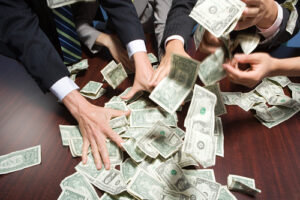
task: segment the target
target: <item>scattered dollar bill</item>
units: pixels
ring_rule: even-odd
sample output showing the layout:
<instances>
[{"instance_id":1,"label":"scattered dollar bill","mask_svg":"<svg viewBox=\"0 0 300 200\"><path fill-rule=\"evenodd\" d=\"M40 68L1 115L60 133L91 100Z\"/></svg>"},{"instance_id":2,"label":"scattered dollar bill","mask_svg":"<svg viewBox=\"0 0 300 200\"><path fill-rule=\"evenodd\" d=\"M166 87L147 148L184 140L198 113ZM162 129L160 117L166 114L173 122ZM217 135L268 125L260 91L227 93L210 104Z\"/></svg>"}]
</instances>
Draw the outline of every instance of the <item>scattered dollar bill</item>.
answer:
<instances>
[{"instance_id":1,"label":"scattered dollar bill","mask_svg":"<svg viewBox=\"0 0 300 200\"><path fill-rule=\"evenodd\" d=\"M89 81L80 91L80 93L83 93L88 95L89 94L96 95L99 91L103 84L95 81Z\"/></svg>"},{"instance_id":2,"label":"scattered dollar bill","mask_svg":"<svg viewBox=\"0 0 300 200\"><path fill-rule=\"evenodd\" d=\"M47 0L48 7L54 9L52 8L56 8L68 5L79 2L91 2L96 0ZM83 59L86 60L87 62L87 59Z\"/></svg>"},{"instance_id":3,"label":"scattered dollar bill","mask_svg":"<svg viewBox=\"0 0 300 200\"><path fill-rule=\"evenodd\" d=\"M215 149L216 147L214 135L214 126L215 121L214 110L216 102L216 96L212 93L205 89L195 84L192 101L185 121L185 125L187 129L187 132L183 147L183 151L188 154L192 157L205 168L211 166L215 165Z\"/></svg>"},{"instance_id":4,"label":"scattered dollar bill","mask_svg":"<svg viewBox=\"0 0 300 200\"><path fill-rule=\"evenodd\" d=\"M213 181L212 181L205 179L200 178L196 178L195 182L194 183L195 186L203 195L204 193L205 199L212 200L218 200L219 193L221 188L221 186L220 184Z\"/></svg>"},{"instance_id":5,"label":"scattered dollar bill","mask_svg":"<svg viewBox=\"0 0 300 200\"><path fill-rule=\"evenodd\" d=\"M194 43L195 43L196 50L198 49L203 38L205 31L204 27L203 27L200 25L198 25L195 32L193 36Z\"/></svg>"},{"instance_id":6,"label":"scattered dollar bill","mask_svg":"<svg viewBox=\"0 0 300 200\"><path fill-rule=\"evenodd\" d=\"M86 165L81 162L75 167L76 171L87 177L90 182L95 186L101 190L113 195L116 195L121 193L125 191L126 189L126 185L125 181L122 176L120 171L113 168L109 170L105 170L103 167L99 170L96 168L93 157L89 154L88 159Z\"/></svg>"},{"instance_id":7,"label":"scattered dollar bill","mask_svg":"<svg viewBox=\"0 0 300 200\"><path fill-rule=\"evenodd\" d=\"M190 180L194 179L193 180L192 182L195 182L196 178L207 179L205 180L215 181L213 182L217 181L215 179L214 171L211 169L197 169L191 170L183 169L183 172L189 179Z\"/></svg>"},{"instance_id":8,"label":"scattered dollar bill","mask_svg":"<svg viewBox=\"0 0 300 200\"><path fill-rule=\"evenodd\" d=\"M126 141L127 142L122 143L122 145L124 149L133 160L138 163L139 162L143 161L147 155L137 147L136 140L133 138L130 139Z\"/></svg>"},{"instance_id":9,"label":"scattered dollar bill","mask_svg":"<svg viewBox=\"0 0 300 200\"><path fill-rule=\"evenodd\" d=\"M297 101L300 102L300 84L298 83L291 83L289 84L288 85L289 88L292 92L292 98Z\"/></svg>"},{"instance_id":10,"label":"scattered dollar bill","mask_svg":"<svg viewBox=\"0 0 300 200\"><path fill-rule=\"evenodd\" d=\"M220 116L224 114L227 114L227 111L225 106L223 102L223 99L220 88L219 83L216 83L216 84L205 86L204 88L215 94L217 98L217 102L215 108L215 116Z\"/></svg>"},{"instance_id":11,"label":"scattered dollar bill","mask_svg":"<svg viewBox=\"0 0 300 200\"><path fill-rule=\"evenodd\" d=\"M23 150L17 151L4 155L0 156L0 175L2 174L6 174L17 171L27 168L37 165L41 163L41 146L39 145L37 146L31 147Z\"/></svg>"},{"instance_id":12,"label":"scattered dollar bill","mask_svg":"<svg viewBox=\"0 0 300 200\"><path fill-rule=\"evenodd\" d=\"M105 106L103 107L117 110L127 111L128 109L126 105L123 101L119 102L115 102L105 103Z\"/></svg>"},{"instance_id":13,"label":"scattered dollar bill","mask_svg":"<svg viewBox=\"0 0 300 200\"><path fill-rule=\"evenodd\" d=\"M110 141L109 140L106 144L106 145L108 152L110 163L110 164L114 166L115 165L120 165L122 163L123 159L123 153L120 149L114 142Z\"/></svg>"},{"instance_id":14,"label":"scattered dollar bill","mask_svg":"<svg viewBox=\"0 0 300 200\"><path fill-rule=\"evenodd\" d=\"M224 63L226 56L226 51L224 47L220 47L212 54L207 57L200 65L198 75L204 85L210 85L215 83L221 80L226 77L226 73L222 66L223 62Z\"/></svg>"},{"instance_id":15,"label":"scattered dollar bill","mask_svg":"<svg viewBox=\"0 0 300 200\"><path fill-rule=\"evenodd\" d=\"M83 60L77 63L67 67L67 68L70 73L71 74L75 74L79 72L80 71L85 70L89 67L88 62L88 60L87 59L83 59ZM77 0L47 0L49 8L49 2L55 3L64 2L79 1Z\"/></svg>"},{"instance_id":16,"label":"scattered dollar bill","mask_svg":"<svg viewBox=\"0 0 300 200\"><path fill-rule=\"evenodd\" d=\"M100 200L132 200L136 199L126 192L124 192L118 195L112 195L105 193L102 195Z\"/></svg>"},{"instance_id":17,"label":"scattered dollar bill","mask_svg":"<svg viewBox=\"0 0 300 200\"><path fill-rule=\"evenodd\" d=\"M276 76L272 77L267 77L267 79L268 79L275 82L281 86L281 87L285 87L291 83L290 79L288 77L284 76Z\"/></svg>"},{"instance_id":18,"label":"scattered dollar bill","mask_svg":"<svg viewBox=\"0 0 300 200\"><path fill-rule=\"evenodd\" d=\"M222 121L220 117L216 117L215 120L214 136L216 139L216 155L223 157L224 157L224 135L223 130Z\"/></svg>"},{"instance_id":19,"label":"scattered dollar bill","mask_svg":"<svg viewBox=\"0 0 300 200\"><path fill-rule=\"evenodd\" d=\"M158 61L157 57L152 53L148 53L147 55L149 60L151 64L157 63Z\"/></svg>"},{"instance_id":20,"label":"scattered dollar bill","mask_svg":"<svg viewBox=\"0 0 300 200\"><path fill-rule=\"evenodd\" d=\"M241 98L242 94L241 92L221 92L223 97L223 100L224 104L229 105L236 105L237 100L240 98Z\"/></svg>"},{"instance_id":21,"label":"scattered dollar bill","mask_svg":"<svg viewBox=\"0 0 300 200\"><path fill-rule=\"evenodd\" d=\"M256 33L253 34L249 33L239 33L236 39L239 43L241 47L241 48L245 54L249 54L253 52L258 45L260 41L260 35Z\"/></svg>"},{"instance_id":22,"label":"scattered dollar bill","mask_svg":"<svg viewBox=\"0 0 300 200\"><path fill-rule=\"evenodd\" d=\"M130 181L137 171L138 167L137 163L130 158L128 158L121 164L120 169L122 173L122 175L126 183L128 183Z\"/></svg>"},{"instance_id":23,"label":"scattered dollar bill","mask_svg":"<svg viewBox=\"0 0 300 200\"><path fill-rule=\"evenodd\" d=\"M117 64L113 61L112 61L101 70L101 74L102 74L104 78L110 86L112 86L113 89L115 89L127 78L127 74L125 70L124 69L123 65L121 63Z\"/></svg>"},{"instance_id":24,"label":"scattered dollar bill","mask_svg":"<svg viewBox=\"0 0 300 200\"><path fill-rule=\"evenodd\" d=\"M195 187L190 183L188 179L184 174L181 168L171 159L161 164L156 170L157 175L166 183L170 190L178 191L179 192L191 198L192 199L206 199L203 193L202 193Z\"/></svg>"},{"instance_id":25,"label":"scattered dollar bill","mask_svg":"<svg viewBox=\"0 0 300 200\"><path fill-rule=\"evenodd\" d=\"M59 125L60 132L62 140L63 147L64 146L68 146L69 144L69 139L76 138L82 138L80 131L78 126L70 125Z\"/></svg>"},{"instance_id":26,"label":"scattered dollar bill","mask_svg":"<svg viewBox=\"0 0 300 200\"><path fill-rule=\"evenodd\" d=\"M290 11L290 15L286 26L286 31L290 33L292 36L295 29L296 25L296 24L298 17L298 12L296 6L296 5L298 1L299 0L287 0L281 5L286 8Z\"/></svg>"},{"instance_id":27,"label":"scattered dollar bill","mask_svg":"<svg viewBox=\"0 0 300 200\"><path fill-rule=\"evenodd\" d=\"M255 89L256 91L268 101L273 96L280 95L284 95L284 92L282 88L276 84L272 82L267 80L263 80L261 84L258 85Z\"/></svg>"},{"instance_id":28,"label":"scattered dollar bill","mask_svg":"<svg viewBox=\"0 0 300 200\"><path fill-rule=\"evenodd\" d=\"M70 77L70 79L74 81L75 82L77 74L71 74Z\"/></svg>"},{"instance_id":29,"label":"scattered dollar bill","mask_svg":"<svg viewBox=\"0 0 300 200\"><path fill-rule=\"evenodd\" d=\"M227 179L227 185L229 190L238 191L248 194L252 196L254 196L258 193L261 193L261 191L255 187L255 180L250 178L245 177L236 175L229 175Z\"/></svg>"},{"instance_id":30,"label":"scattered dollar bill","mask_svg":"<svg viewBox=\"0 0 300 200\"><path fill-rule=\"evenodd\" d=\"M200 63L197 61L192 59L177 55L172 55L172 63L171 70L168 76L163 79L155 88L151 93L149 97L152 100L168 112L172 114L178 109L190 92L196 80L197 73Z\"/></svg>"},{"instance_id":31,"label":"scattered dollar bill","mask_svg":"<svg viewBox=\"0 0 300 200\"><path fill-rule=\"evenodd\" d=\"M247 4L239 0L221 0L223 1L215 0L202 0L197 2L189 16L191 17L216 37L222 36L225 31L229 28L231 24L238 20L241 16Z\"/></svg>"},{"instance_id":32,"label":"scattered dollar bill","mask_svg":"<svg viewBox=\"0 0 300 200\"><path fill-rule=\"evenodd\" d=\"M99 98L106 93L106 89L102 88L100 88L98 92L96 93L98 94L92 95L94 94L89 94L81 93L82 96L89 98L93 100L95 100Z\"/></svg>"},{"instance_id":33,"label":"scattered dollar bill","mask_svg":"<svg viewBox=\"0 0 300 200\"><path fill-rule=\"evenodd\" d=\"M127 89L118 96L121 100L121 101L125 101L128 105L129 104L135 101L141 97L144 93L143 91L139 91L136 93L134 95L131 99L125 100L120 98L128 94L132 87L128 87Z\"/></svg>"},{"instance_id":34,"label":"scattered dollar bill","mask_svg":"<svg viewBox=\"0 0 300 200\"><path fill-rule=\"evenodd\" d=\"M110 120L109 123L109 124L113 129L123 127L128 125L128 121L125 115L124 115L117 117Z\"/></svg>"},{"instance_id":35,"label":"scattered dollar bill","mask_svg":"<svg viewBox=\"0 0 300 200\"><path fill-rule=\"evenodd\" d=\"M166 112L160 110L156 108L150 108L148 109L142 109L132 110L129 119L131 128L132 127L152 127L157 121L161 121L167 125L170 126L176 127L177 125L177 117L176 113L172 115Z\"/></svg>"},{"instance_id":36,"label":"scattered dollar bill","mask_svg":"<svg viewBox=\"0 0 300 200\"><path fill-rule=\"evenodd\" d=\"M198 166L199 164L189 155L182 151L182 148L180 148L179 151L174 154L172 158L176 164L177 164L181 167L184 168L182 167L193 166Z\"/></svg>"},{"instance_id":37,"label":"scattered dollar bill","mask_svg":"<svg viewBox=\"0 0 300 200\"><path fill-rule=\"evenodd\" d=\"M73 157L77 157L82 156L82 148L83 142L82 138L70 138L69 141L69 145L71 153ZM91 150L89 148L88 154Z\"/></svg>"},{"instance_id":38,"label":"scattered dollar bill","mask_svg":"<svg viewBox=\"0 0 300 200\"><path fill-rule=\"evenodd\" d=\"M137 197L141 199L160 199L161 195L162 194L164 185L160 182L155 179L149 174L143 170L142 169L138 169L138 170L127 187L127 191L132 195Z\"/></svg>"},{"instance_id":39,"label":"scattered dollar bill","mask_svg":"<svg viewBox=\"0 0 300 200\"><path fill-rule=\"evenodd\" d=\"M224 186L222 186L220 190L219 196L218 200L237 200L237 198Z\"/></svg>"},{"instance_id":40,"label":"scattered dollar bill","mask_svg":"<svg viewBox=\"0 0 300 200\"><path fill-rule=\"evenodd\" d=\"M86 198L87 199L99 199L99 198L94 188L89 182L87 178L81 174L77 172L67 177L61 182L60 186L62 189L63 190L72 189L72 190L84 195ZM72 199L74 198L69 198Z\"/></svg>"},{"instance_id":41,"label":"scattered dollar bill","mask_svg":"<svg viewBox=\"0 0 300 200\"><path fill-rule=\"evenodd\" d=\"M68 199L77 200L87 200L86 196L83 194L82 194L75 190L72 190L71 188L67 188L63 190L58 199L59 200L70 200Z\"/></svg>"}]
</instances>

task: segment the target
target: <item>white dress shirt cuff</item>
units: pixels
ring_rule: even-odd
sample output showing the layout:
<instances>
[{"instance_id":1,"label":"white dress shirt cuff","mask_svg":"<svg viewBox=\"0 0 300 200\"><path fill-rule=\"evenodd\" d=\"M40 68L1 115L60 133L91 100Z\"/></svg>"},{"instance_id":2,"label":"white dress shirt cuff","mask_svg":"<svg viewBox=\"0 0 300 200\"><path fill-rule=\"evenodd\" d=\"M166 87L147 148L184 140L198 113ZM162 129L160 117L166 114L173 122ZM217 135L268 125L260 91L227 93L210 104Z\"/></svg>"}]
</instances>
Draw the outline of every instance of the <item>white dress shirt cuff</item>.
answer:
<instances>
[{"instance_id":1,"label":"white dress shirt cuff","mask_svg":"<svg viewBox=\"0 0 300 200\"><path fill-rule=\"evenodd\" d=\"M277 17L275 21L272 26L267 29L262 29L258 27L257 27L260 31L259 33L265 37L267 39L273 37L278 33L280 25L281 25L283 18L283 10L281 6L276 2L275 2L277 5L278 10Z\"/></svg>"},{"instance_id":2,"label":"white dress shirt cuff","mask_svg":"<svg viewBox=\"0 0 300 200\"><path fill-rule=\"evenodd\" d=\"M136 40L134 40L128 43L127 46L126 46L129 58L131 58L132 55L138 52L147 52L144 40L140 39Z\"/></svg>"},{"instance_id":3,"label":"white dress shirt cuff","mask_svg":"<svg viewBox=\"0 0 300 200\"><path fill-rule=\"evenodd\" d=\"M182 36L178 35L171 35L173 36L169 36L165 41L164 45L165 49L167 44L170 40L180 40L183 44L184 46L184 38Z\"/></svg>"},{"instance_id":4,"label":"white dress shirt cuff","mask_svg":"<svg viewBox=\"0 0 300 200\"><path fill-rule=\"evenodd\" d=\"M70 77L65 76L57 81L51 86L50 91L61 101L63 100L65 96L66 96L71 92L74 90L79 89L79 88L74 81L69 78Z\"/></svg>"}]
</instances>

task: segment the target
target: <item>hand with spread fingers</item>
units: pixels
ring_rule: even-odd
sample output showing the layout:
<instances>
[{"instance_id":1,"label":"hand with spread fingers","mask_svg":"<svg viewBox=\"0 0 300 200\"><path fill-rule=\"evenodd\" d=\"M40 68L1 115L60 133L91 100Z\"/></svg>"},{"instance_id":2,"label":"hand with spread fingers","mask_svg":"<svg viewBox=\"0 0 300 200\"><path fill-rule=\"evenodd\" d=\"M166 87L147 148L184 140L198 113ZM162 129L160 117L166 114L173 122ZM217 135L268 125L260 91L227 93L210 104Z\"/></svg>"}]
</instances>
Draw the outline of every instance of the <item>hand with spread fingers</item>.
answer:
<instances>
[{"instance_id":1,"label":"hand with spread fingers","mask_svg":"<svg viewBox=\"0 0 300 200\"><path fill-rule=\"evenodd\" d=\"M267 29L272 26L275 21L277 17L278 8L276 2L273 0L242 0L246 5L247 6L244 11L240 20L235 28L235 30L243 30L255 25L262 29Z\"/></svg>"},{"instance_id":2,"label":"hand with spread fingers","mask_svg":"<svg viewBox=\"0 0 300 200\"><path fill-rule=\"evenodd\" d=\"M77 90L74 90L66 96L63 100L63 102L68 109L78 122L83 139L82 158L84 165L87 161L88 148L91 146L92 152L95 162L97 169L102 169L102 162L107 170L110 168L110 163L108 151L106 145L106 138L110 138L114 142L122 149L121 143L124 142L120 136L113 131L109 124L109 120L113 117L117 117L123 115L129 116L130 111L122 111L104 108L102 107L96 106L90 103L83 97L80 94Z\"/></svg>"},{"instance_id":3,"label":"hand with spread fingers","mask_svg":"<svg viewBox=\"0 0 300 200\"><path fill-rule=\"evenodd\" d=\"M128 94L120 98L127 100L132 98L137 92L142 91L146 91L150 92L153 89L150 84L150 79L154 71L154 70L150 62L146 52L138 52L132 55L133 59L135 68L135 74L134 83L131 89L128 93Z\"/></svg>"},{"instance_id":4,"label":"hand with spread fingers","mask_svg":"<svg viewBox=\"0 0 300 200\"><path fill-rule=\"evenodd\" d=\"M184 47L182 42L178 40L172 40L168 42L166 46L166 50L165 54L162 58L159 66L155 71L150 81L150 85L153 87L156 87L163 78L167 77L170 71L172 63L171 62L172 54L176 54L184 56L190 58L190 56L185 52Z\"/></svg>"},{"instance_id":5,"label":"hand with spread fingers","mask_svg":"<svg viewBox=\"0 0 300 200\"><path fill-rule=\"evenodd\" d=\"M201 52L210 54L215 52L217 48L221 47L223 43L222 42L222 41L213 35L208 31L205 31L203 38L199 46L199 51Z\"/></svg>"}]
</instances>

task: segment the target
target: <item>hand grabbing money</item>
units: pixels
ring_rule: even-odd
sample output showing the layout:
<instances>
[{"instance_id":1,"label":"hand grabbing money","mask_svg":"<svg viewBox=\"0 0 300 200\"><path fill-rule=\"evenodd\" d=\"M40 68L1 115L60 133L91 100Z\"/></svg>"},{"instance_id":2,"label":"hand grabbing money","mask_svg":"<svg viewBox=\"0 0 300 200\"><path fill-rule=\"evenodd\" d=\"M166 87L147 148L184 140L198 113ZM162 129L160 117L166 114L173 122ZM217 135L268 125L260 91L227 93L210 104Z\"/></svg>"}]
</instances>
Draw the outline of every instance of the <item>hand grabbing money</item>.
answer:
<instances>
[{"instance_id":1,"label":"hand grabbing money","mask_svg":"<svg viewBox=\"0 0 300 200\"><path fill-rule=\"evenodd\" d=\"M205 31L203 38L199 46L199 51L205 53L213 53L217 50L216 49L222 46L222 41L210 33L209 31Z\"/></svg>"},{"instance_id":2,"label":"hand grabbing money","mask_svg":"<svg viewBox=\"0 0 300 200\"><path fill-rule=\"evenodd\" d=\"M91 144L91 147L97 169L101 169L102 165L101 160L102 160L106 169L110 169L110 163L108 153L106 146L106 138L109 137L113 141L120 147L122 147L121 144L123 141L121 137L113 131L109 124L109 120L113 117L117 117L123 115L129 115L130 111L120 111L96 106L91 104L75 90L63 99L63 102L77 120L79 124L80 132L82 133L83 139L82 155L83 163L87 162L88 149ZM81 105L80 107L77 105Z\"/></svg>"},{"instance_id":3,"label":"hand grabbing money","mask_svg":"<svg viewBox=\"0 0 300 200\"><path fill-rule=\"evenodd\" d=\"M227 63L223 64L223 66L227 73L227 77L233 82L239 84L249 87L253 87L261 81L264 77L273 75L269 74L273 71L273 67L274 59L267 54L265 53L255 53L250 55L242 54L236 54L231 62L232 63ZM239 63L244 64L250 64L250 68L249 68L244 71L240 70L238 66Z\"/></svg>"},{"instance_id":4,"label":"hand grabbing money","mask_svg":"<svg viewBox=\"0 0 300 200\"><path fill-rule=\"evenodd\" d=\"M278 9L275 1L271 0L243 0L246 4L247 6L244 11L240 20L235 28L235 30L242 30L256 25L260 28L265 29L269 28L275 22L277 15Z\"/></svg>"},{"instance_id":5,"label":"hand grabbing money","mask_svg":"<svg viewBox=\"0 0 300 200\"><path fill-rule=\"evenodd\" d=\"M170 71L171 67L171 60L172 54L175 54L190 58L190 56L185 52L184 47L182 42L178 40L172 40L168 42L166 48L166 52L162 59L160 64L157 70L154 72L152 77L150 81L150 85L154 87L156 87L161 80L166 77L167 77Z\"/></svg>"},{"instance_id":6,"label":"hand grabbing money","mask_svg":"<svg viewBox=\"0 0 300 200\"><path fill-rule=\"evenodd\" d=\"M132 98L136 93L143 90L151 92L152 88L150 84L150 79L153 73L153 69L150 62L148 57L146 53L144 52L138 52L133 55L133 58L135 66L135 70L136 72L133 86L129 92L128 91L127 95L120 97L123 99L128 100Z\"/></svg>"}]
</instances>

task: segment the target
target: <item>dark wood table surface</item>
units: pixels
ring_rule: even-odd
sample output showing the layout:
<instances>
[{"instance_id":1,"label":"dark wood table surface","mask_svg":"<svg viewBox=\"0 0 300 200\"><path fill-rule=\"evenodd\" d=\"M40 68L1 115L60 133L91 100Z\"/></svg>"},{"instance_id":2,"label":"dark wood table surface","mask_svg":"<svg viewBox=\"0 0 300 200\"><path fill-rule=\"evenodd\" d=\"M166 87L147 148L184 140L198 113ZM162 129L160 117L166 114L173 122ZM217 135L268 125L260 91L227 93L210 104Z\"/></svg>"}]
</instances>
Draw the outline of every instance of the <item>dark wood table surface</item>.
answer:
<instances>
[{"instance_id":1,"label":"dark wood table surface","mask_svg":"<svg viewBox=\"0 0 300 200\"><path fill-rule=\"evenodd\" d=\"M0 175L0 200L27 199L57 199L61 191L59 184L66 177L75 172L74 167L80 162L80 158L73 158L68 147L62 147L58 124L76 124L76 122L63 105L59 104L52 94L43 94L32 78L27 73L24 67L12 59L0 56L0 155L34 146L40 144L42 149L42 164L5 175ZM228 114L222 116L225 139L224 144L225 158L217 157L216 164L213 168L218 182L226 186L228 174L234 174L254 178L257 186L263 192L255 198L271 200L282 199L290 200L299 199L300 183L300 117L299 113L287 121L271 129L265 127L253 117L252 112L245 112L237 106L227 106ZM102 82L100 71L110 60L104 53L95 56L85 55L89 60L89 69L76 78L76 82L81 88L90 80ZM104 87L108 89L106 95L97 100L91 100L92 103L101 106L113 96L119 94L133 83L133 76L129 77L115 91L105 83ZM247 88L230 83L226 78L220 82L222 91L248 91ZM286 48L273 51L273 54L279 57L283 57L300 55L300 50ZM182 127L189 104L186 104L182 112L178 112L179 120L179 126ZM147 37L147 47L149 52L156 52L152 45L154 37ZM202 59L203 56L190 47L189 53L195 58ZM235 196L239 199L254 199L249 196L234 192ZM294 78L293 82L300 82L299 78ZM100 197L101 191L97 190Z\"/></svg>"}]
</instances>

